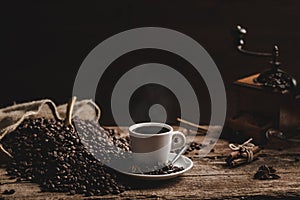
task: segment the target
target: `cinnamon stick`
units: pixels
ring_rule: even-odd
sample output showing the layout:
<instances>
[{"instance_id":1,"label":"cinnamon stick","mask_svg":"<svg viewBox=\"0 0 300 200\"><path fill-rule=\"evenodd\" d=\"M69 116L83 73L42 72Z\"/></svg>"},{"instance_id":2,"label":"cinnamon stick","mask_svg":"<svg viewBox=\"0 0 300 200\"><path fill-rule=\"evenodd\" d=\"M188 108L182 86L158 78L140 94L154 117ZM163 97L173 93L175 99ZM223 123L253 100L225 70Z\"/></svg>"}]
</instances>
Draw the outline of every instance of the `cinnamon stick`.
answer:
<instances>
[{"instance_id":1,"label":"cinnamon stick","mask_svg":"<svg viewBox=\"0 0 300 200\"><path fill-rule=\"evenodd\" d=\"M244 158L238 158L233 160L229 163L228 164L232 167L233 167L246 163L248 163L248 159L243 157ZM257 153L256 155L253 155L253 160L256 160L258 157Z\"/></svg>"},{"instance_id":2,"label":"cinnamon stick","mask_svg":"<svg viewBox=\"0 0 300 200\"><path fill-rule=\"evenodd\" d=\"M233 159L241 157L247 158L247 156L248 156L246 152L234 151L232 152L231 152L227 159L233 160ZM258 153L261 149L259 146L254 146L251 150L253 153L254 154Z\"/></svg>"},{"instance_id":3,"label":"cinnamon stick","mask_svg":"<svg viewBox=\"0 0 300 200\"><path fill-rule=\"evenodd\" d=\"M242 164L246 162L248 162L248 156L246 152L234 151L233 151L225 160L229 166L236 166ZM259 153L261 149L259 146L254 146L254 147L250 149L253 153L253 159L257 158Z\"/></svg>"},{"instance_id":4,"label":"cinnamon stick","mask_svg":"<svg viewBox=\"0 0 300 200\"><path fill-rule=\"evenodd\" d=\"M203 132L207 132L208 130L208 126L199 125L185 120L180 118L177 118L177 122L178 121L185 124L195 128L197 128L201 131Z\"/></svg>"}]
</instances>

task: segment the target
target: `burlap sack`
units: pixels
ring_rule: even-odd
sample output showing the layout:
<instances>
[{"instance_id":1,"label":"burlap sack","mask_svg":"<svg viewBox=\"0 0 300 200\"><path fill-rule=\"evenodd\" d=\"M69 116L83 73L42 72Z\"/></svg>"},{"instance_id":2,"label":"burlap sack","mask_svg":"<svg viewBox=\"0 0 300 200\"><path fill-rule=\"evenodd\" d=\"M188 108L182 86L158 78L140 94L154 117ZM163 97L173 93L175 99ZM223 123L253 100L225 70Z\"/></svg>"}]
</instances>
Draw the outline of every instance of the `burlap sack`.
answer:
<instances>
[{"instance_id":1,"label":"burlap sack","mask_svg":"<svg viewBox=\"0 0 300 200\"><path fill-rule=\"evenodd\" d=\"M7 134L15 130L22 122L26 118L34 118L43 117L51 119L64 119L66 116L67 104L59 105L61 106L56 106L54 102L48 99L41 100L17 104L4 108L0 109L0 160L7 160L10 155L3 147L1 143L2 138ZM99 107L91 100L82 100L75 103L73 108L72 117L76 116L84 120L94 120L98 121L100 117L101 112Z\"/></svg>"}]
</instances>

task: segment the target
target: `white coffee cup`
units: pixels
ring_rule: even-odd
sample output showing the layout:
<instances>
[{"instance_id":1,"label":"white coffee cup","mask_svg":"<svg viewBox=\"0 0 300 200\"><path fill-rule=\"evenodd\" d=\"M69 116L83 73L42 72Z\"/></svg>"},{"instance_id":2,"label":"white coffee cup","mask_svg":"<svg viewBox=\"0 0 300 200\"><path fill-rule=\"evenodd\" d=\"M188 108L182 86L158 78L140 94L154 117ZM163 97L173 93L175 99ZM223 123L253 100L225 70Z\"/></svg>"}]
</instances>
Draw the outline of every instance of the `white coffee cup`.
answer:
<instances>
[{"instance_id":1,"label":"white coffee cup","mask_svg":"<svg viewBox=\"0 0 300 200\"><path fill-rule=\"evenodd\" d=\"M178 131L174 131L172 127L168 125L163 123L148 122L146 123L141 123L135 124L129 127L129 131L131 140L131 146L133 154L133 159L136 164L141 165L145 165L150 167L155 166L159 163L166 163L169 159L170 152L174 150L178 149L184 146L186 142L186 138L185 138L184 134ZM160 133L152 132L155 130L159 130L160 129L166 130Z\"/></svg>"}]
</instances>

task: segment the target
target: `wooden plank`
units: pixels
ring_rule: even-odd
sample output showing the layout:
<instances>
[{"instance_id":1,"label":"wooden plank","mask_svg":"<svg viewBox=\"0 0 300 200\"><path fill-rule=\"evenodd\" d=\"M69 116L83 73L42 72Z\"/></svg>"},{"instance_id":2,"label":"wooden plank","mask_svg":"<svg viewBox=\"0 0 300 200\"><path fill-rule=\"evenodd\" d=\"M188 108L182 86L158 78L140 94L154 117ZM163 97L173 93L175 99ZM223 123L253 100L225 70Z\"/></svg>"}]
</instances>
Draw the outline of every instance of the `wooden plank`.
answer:
<instances>
[{"instance_id":1,"label":"wooden plank","mask_svg":"<svg viewBox=\"0 0 300 200\"><path fill-rule=\"evenodd\" d=\"M280 162L276 161L279 157L274 157L272 163L277 165L278 173L282 179L265 181L255 180L252 179L253 174L258 167L260 165L270 161L262 159L251 164L232 169L211 165L209 160L207 163L205 160L199 161L195 161L195 167L183 176L177 179L162 183L152 182L147 184L147 189L144 188L140 189L138 188L124 193L119 196L105 196L100 198L116 197L123 199L136 197L137 198L147 198L151 197L168 199L169 198L208 198L217 198L242 197L259 195L278 196L300 196L300 187L299 164L293 164L289 161L281 160ZM49 197L66 199L83 197L79 195L73 196L57 193L40 193L37 185L29 183L13 183L1 185L1 190L14 188L17 192L12 197L16 199L24 198L28 199L32 199ZM3 169L1 175L2 177Z\"/></svg>"},{"instance_id":2,"label":"wooden plank","mask_svg":"<svg viewBox=\"0 0 300 200\"><path fill-rule=\"evenodd\" d=\"M113 195L88 197L91 199L216 199L250 197L260 197L264 196L273 197L296 198L300 197L300 169L299 164L300 152L300 148L285 149L281 151L267 149L262 151L262 155L258 160L246 165L235 168L230 168L220 163L224 162L225 157L231 152L228 146L228 142L220 139L214 147L215 151L200 159L194 154L197 152L192 152L189 156L194 155L194 168L180 177L172 180L159 182L137 181L132 182L133 189L125 192L119 195ZM14 189L16 192L12 195L1 195L8 199L62 199L66 200L71 199L83 199L87 197L80 195L73 196L62 193L56 193L40 192L38 185L30 183L20 183L10 179L6 176L6 172L4 168L0 168L0 194L6 189ZM265 164L272 166L278 170L278 175L282 177L277 180L265 180L267 181L255 180L252 178L259 166ZM196 136L194 141L202 141L204 136Z\"/></svg>"}]
</instances>

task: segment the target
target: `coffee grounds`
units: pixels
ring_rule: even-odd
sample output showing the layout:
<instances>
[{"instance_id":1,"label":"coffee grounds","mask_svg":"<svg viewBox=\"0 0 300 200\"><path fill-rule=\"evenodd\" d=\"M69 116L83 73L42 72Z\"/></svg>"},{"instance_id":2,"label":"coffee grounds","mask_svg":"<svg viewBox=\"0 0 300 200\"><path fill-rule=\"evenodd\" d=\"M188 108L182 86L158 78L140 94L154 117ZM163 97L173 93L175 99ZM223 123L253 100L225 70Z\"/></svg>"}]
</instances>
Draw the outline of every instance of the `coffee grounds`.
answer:
<instances>
[{"instance_id":1,"label":"coffee grounds","mask_svg":"<svg viewBox=\"0 0 300 200\"><path fill-rule=\"evenodd\" d=\"M25 119L19 127L13 132L5 136L2 141L3 147L9 151L13 156L12 162L7 166L7 171L11 178L17 178L17 181L29 181L38 183L43 191L63 192L67 192L71 194L84 194L88 196L93 195L118 194L124 191L125 187L117 181L116 172L105 165L94 157L91 152L87 150L83 144L83 141L98 138L92 145L100 145L96 148L92 147L90 149L96 149L105 155L102 156L108 163L111 158L110 156L115 155L119 152L121 147L126 150L130 150L126 140L121 140L112 137L110 133L99 127L99 125L93 122L74 119L76 129L81 129L77 131L70 126L66 126L63 121L40 118L36 119ZM85 130L83 137L79 137L81 130ZM113 145L118 144L119 148Z\"/></svg>"}]
</instances>

